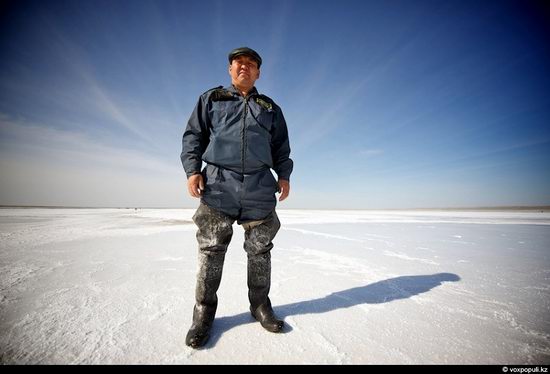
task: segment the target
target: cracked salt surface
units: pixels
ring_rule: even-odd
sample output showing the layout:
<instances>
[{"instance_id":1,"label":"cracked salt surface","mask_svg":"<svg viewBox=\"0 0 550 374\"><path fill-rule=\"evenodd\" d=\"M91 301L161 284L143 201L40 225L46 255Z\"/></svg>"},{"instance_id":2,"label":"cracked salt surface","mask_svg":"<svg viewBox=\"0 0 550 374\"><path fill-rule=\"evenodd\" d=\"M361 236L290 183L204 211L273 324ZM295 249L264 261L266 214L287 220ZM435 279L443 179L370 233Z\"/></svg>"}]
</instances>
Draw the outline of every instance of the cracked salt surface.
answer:
<instances>
[{"instance_id":1,"label":"cracked salt surface","mask_svg":"<svg viewBox=\"0 0 550 374\"><path fill-rule=\"evenodd\" d=\"M142 209L0 209L0 363L59 363L232 363L437 364L548 364L550 360L550 252L550 214L527 212L333 211L279 210L282 228L275 240L272 256L273 266L271 297L276 313L285 319L288 328L281 335L264 331L248 312L246 280L246 255L243 249L243 230L237 225L227 255L220 291L218 312L210 340L205 349L194 351L183 343L191 321L197 260L194 224L190 221L195 210Z\"/></svg>"}]
</instances>

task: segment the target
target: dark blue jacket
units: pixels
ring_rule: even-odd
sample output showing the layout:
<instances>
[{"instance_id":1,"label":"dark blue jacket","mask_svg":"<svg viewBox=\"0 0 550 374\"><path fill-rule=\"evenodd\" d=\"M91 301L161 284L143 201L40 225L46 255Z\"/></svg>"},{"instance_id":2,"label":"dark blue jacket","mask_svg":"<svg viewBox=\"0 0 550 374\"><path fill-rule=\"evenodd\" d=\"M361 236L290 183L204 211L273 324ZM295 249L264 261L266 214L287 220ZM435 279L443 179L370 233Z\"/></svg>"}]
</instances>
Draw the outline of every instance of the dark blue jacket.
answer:
<instances>
[{"instance_id":1,"label":"dark blue jacket","mask_svg":"<svg viewBox=\"0 0 550 374\"><path fill-rule=\"evenodd\" d=\"M264 219L275 208L277 184L269 169L274 169L279 179L289 180L293 165L290 155L290 150L287 127L282 111L270 97L259 94L254 87L245 99L232 85L225 88L219 87L208 91L201 95L184 132L182 143L181 161L188 177L201 171L202 161L206 162L207 166L202 172L205 181L202 202L242 221Z\"/></svg>"}]
</instances>

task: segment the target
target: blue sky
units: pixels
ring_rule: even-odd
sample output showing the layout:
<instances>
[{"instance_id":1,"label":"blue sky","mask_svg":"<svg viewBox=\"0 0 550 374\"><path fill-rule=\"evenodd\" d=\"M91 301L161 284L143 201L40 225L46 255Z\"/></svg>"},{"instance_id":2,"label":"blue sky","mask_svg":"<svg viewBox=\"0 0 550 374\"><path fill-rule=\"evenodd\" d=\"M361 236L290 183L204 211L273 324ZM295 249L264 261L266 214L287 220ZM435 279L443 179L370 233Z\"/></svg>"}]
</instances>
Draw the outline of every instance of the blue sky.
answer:
<instances>
[{"instance_id":1,"label":"blue sky","mask_svg":"<svg viewBox=\"0 0 550 374\"><path fill-rule=\"evenodd\" d=\"M3 6L0 30L0 205L195 207L199 202L187 195L186 180L179 158L182 132L199 95L211 87L228 84L227 53L237 46L251 46L265 59L256 87L281 105L288 123L295 169L291 179L291 196L279 208L388 208L550 205L550 97L548 12L536 1L263 1L242 3L221 1L108 1L19 1Z\"/></svg>"}]
</instances>

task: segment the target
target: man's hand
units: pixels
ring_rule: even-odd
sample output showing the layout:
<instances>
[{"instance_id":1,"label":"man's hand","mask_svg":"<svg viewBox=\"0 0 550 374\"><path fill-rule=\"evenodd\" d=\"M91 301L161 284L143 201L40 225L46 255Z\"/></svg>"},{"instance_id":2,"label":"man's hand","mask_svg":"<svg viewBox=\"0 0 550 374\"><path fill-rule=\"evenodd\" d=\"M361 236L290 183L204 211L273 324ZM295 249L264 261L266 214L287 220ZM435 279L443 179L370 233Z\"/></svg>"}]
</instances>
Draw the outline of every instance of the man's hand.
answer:
<instances>
[{"instance_id":1,"label":"man's hand","mask_svg":"<svg viewBox=\"0 0 550 374\"><path fill-rule=\"evenodd\" d=\"M202 175L199 173L200 174L195 174L189 177L187 183L189 193L192 197L199 198L200 198L204 189L204 183Z\"/></svg>"},{"instance_id":2,"label":"man's hand","mask_svg":"<svg viewBox=\"0 0 550 374\"><path fill-rule=\"evenodd\" d=\"M281 179L278 181L278 185L280 194L279 201L283 201L284 200L288 197L290 190L290 184L288 180Z\"/></svg>"}]
</instances>

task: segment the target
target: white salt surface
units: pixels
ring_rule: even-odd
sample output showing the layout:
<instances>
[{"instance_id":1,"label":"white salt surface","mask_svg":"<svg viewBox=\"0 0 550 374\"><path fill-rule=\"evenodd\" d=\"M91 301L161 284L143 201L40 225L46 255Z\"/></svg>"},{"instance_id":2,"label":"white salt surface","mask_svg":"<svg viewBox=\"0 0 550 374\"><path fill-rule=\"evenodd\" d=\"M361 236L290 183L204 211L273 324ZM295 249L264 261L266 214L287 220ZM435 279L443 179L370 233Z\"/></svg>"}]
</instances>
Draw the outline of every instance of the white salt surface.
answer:
<instances>
[{"instance_id":1,"label":"white salt surface","mask_svg":"<svg viewBox=\"0 0 550 374\"><path fill-rule=\"evenodd\" d=\"M165 364L225 363L432 364L550 364L550 213L530 212L376 211L278 211L283 226L274 243L271 298L277 314L285 319L288 328L281 335L266 332L248 313L246 278L246 255L242 247L244 230L235 224L234 236L227 255L219 298L219 307L211 339L204 349L194 351L183 343L191 321L197 259L192 210L77 209L0 209L0 364L136 363Z\"/></svg>"}]
</instances>

